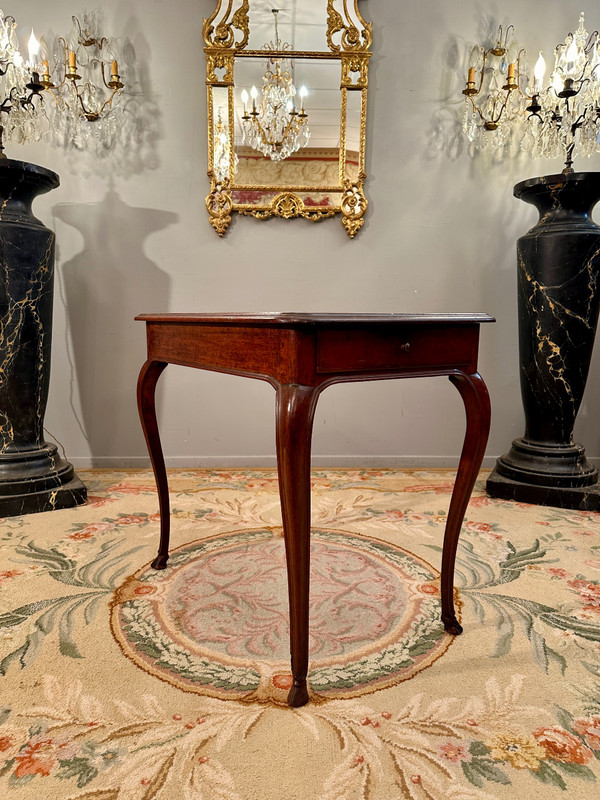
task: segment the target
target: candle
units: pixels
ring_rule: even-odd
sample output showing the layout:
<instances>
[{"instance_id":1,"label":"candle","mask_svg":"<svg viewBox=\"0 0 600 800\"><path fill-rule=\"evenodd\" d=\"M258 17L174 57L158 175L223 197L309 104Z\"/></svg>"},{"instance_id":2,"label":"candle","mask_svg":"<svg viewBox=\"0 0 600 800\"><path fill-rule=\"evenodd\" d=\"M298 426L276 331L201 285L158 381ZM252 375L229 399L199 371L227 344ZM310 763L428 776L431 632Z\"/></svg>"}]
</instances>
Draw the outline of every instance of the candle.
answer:
<instances>
[{"instance_id":1,"label":"candle","mask_svg":"<svg viewBox=\"0 0 600 800\"><path fill-rule=\"evenodd\" d=\"M470 67L468 71L468 83L474 83L475 81L475 71L476 73L475 67Z\"/></svg>"},{"instance_id":2,"label":"candle","mask_svg":"<svg viewBox=\"0 0 600 800\"><path fill-rule=\"evenodd\" d=\"M39 43L36 38L32 29L30 38L28 44L29 60L29 64L32 68L36 66L37 58L40 51L40 47Z\"/></svg>"},{"instance_id":3,"label":"candle","mask_svg":"<svg viewBox=\"0 0 600 800\"><path fill-rule=\"evenodd\" d=\"M510 63L508 66L508 78L510 82L511 78L513 81L515 77L515 63Z\"/></svg>"},{"instance_id":4,"label":"candle","mask_svg":"<svg viewBox=\"0 0 600 800\"><path fill-rule=\"evenodd\" d=\"M301 86L299 93L301 98L301 113L304 114L304 100L308 93L308 91L306 87L305 86Z\"/></svg>"},{"instance_id":5,"label":"candle","mask_svg":"<svg viewBox=\"0 0 600 800\"><path fill-rule=\"evenodd\" d=\"M251 88L251 92L250 92L252 99L252 104L253 112L257 111L256 110L256 97L258 96L258 92L257 88L253 85Z\"/></svg>"},{"instance_id":6,"label":"candle","mask_svg":"<svg viewBox=\"0 0 600 800\"><path fill-rule=\"evenodd\" d=\"M69 51L68 61L70 69L76 69L76 55L74 51Z\"/></svg>"},{"instance_id":7,"label":"candle","mask_svg":"<svg viewBox=\"0 0 600 800\"><path fill-rule=\"evenodd\" d=\"M47 60L43 60L42 63L42 68L44 76L49 74L49 65Z\"/></svg>"},{"instance_id":8,"label":"candle","mask_svg":"<svg viewBox=\"0 0 600 800\"><path fill-rule=\"evenodd\" d=\"M118 78L119 75L118 70L118 64L116 60L113 60L111 64L111 74L113 78Z\"/></svg>"},{"instance_id":9,"label":"candle","mask_svg":"<svg viewBox=\"0 0 600 800\"><path fill-rule=\"evenodd\" d=\"M541 92L543 85L543 80L545 72L546 66L545 61L543 57L542 51L540 51L538 59L534 68L534 93L538 93Z\"/></svg>"}]
</instances>

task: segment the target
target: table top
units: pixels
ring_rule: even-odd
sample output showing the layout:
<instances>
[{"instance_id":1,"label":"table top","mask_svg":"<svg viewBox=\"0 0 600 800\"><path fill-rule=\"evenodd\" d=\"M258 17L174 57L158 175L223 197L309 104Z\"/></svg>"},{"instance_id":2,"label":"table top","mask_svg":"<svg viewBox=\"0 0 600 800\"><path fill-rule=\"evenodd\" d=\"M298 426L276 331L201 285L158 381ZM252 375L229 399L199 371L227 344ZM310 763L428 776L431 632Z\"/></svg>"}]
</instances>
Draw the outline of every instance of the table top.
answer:
<instances>
[{"instance_id":1,"label":"table top","mask_svg":"<svg viewBox=\"0 0 600 800\"><path fill-rule=\"evenodd\" d=\"M485 313L443 313L425 314L377 313L373 314L365 313L348 314L344 313L304 313L284 312L248 313L175 313L141 314L135 317L135 320L153 323L165 323L267 326L308 326L398 324L475 324L495 322L495 318Z\"/></svg>"}]
</instances>

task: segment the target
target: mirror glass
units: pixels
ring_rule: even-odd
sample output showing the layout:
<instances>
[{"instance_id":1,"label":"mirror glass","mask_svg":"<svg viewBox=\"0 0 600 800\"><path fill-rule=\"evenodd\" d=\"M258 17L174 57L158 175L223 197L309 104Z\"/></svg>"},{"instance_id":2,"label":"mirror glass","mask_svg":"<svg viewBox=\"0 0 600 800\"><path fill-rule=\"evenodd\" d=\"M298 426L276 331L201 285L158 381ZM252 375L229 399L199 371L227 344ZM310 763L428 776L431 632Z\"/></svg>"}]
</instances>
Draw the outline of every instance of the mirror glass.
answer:
<instances>
[{"instance_id":1,"label":"mirror glass","mask_svg":"<svg viewBox=\"0 0 600 800\"><path fill-rule=\"evenodd\" d=\"M212 226L222 237L234 211L264 220L271 216L320 220L340 213L348 235L352 238L363 225L367 202L363 192L368 61L372 27L359 15L358 0L290 0L279 10L271 0L218 0L216 11L204 24L207 61L210 193L206 202Z\"/></svg>"},{"instance_id":2,"label":"mirror glass","mask_svg":"<svg viewBox=\"0 0 600 800\"><path fill-rule=\"evenodd\" d=\"M235 152L238 159L234 178L233 193L235 202L263 203L272 198L276 192L272 192L269 197L260 192L243 192L234 188L239 185L244 186L251 184L257 187L267 186L289 188L300 186L313 187L339 187L340 139L340 63L334 60L293 59L290 68L290 73L294 86L299 90L303 86L307 88L304 104L310 136L307 144L281 160L275 160L250 145L248 126L251 120L244 120L244 110L248 118L252 105L251 97L244 105L241 92L246 91L249 96L253 85L262 89L267 59L243 58L235 61L235 121L234 136Z\"/></svg>"},{"instance_id":3,"label":"mirror glass","mask_svg":"<svg viewBox=\"0 0 600 800\"><path fill-rule=\"evenodd\" d=\"M327 15L326 0L288 0L284 3L278 4L277 0L250 0L249 15L250 35L247 50L261 50L265 44L275 39L275 31L273 9L279 9L278 20L279 38L290 45L293 50L300 51L326 52L328 48L326 36L327 28Z\"/></svg>"}]
</instances>

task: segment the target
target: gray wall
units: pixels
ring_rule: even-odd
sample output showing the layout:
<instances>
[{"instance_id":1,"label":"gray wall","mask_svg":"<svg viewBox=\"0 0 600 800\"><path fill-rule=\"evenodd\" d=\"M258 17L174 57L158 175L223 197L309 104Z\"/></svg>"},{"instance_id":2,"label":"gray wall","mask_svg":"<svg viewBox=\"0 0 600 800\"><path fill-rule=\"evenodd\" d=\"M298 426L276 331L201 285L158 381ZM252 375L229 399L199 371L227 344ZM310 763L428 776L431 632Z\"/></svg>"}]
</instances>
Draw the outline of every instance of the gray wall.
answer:
<instances>
[{"instance_id":1,"label":"gray wall","mask_svg":"<svg viewBox=\"0 0 600 800\"><path fill-rule=\"evenodd\" d=\"M561 162L518 160L495 165L487 157L471 159L455 127L462 118L463 58L472 45L500 23L513 23L533 62L542 47L549 62L553 46L576 27L580 9L586 11L589 31L600 26L599 3L582 0L506 0L501 4L476 1L362 2L363 16L375 22L368 116L368 212L366 224L355 240L350 242L338 220L315 225L302 221L235 219L224 241L213 232L206 215L206 124L202 19L213 11L213 0L102 0L107 33L128 36L133 45L146 98L144 108L158 135L138 160L86 161L42 144L11 148L8 155L47 166L61 174L62 187L37 201L36 214L58 233L57 284L51 389L46 424L77 466L142 465L148 463L135 405L135 378L146 353L143 325L132 321L135 313L161 311L289 311L408 312L485 311L497 316L497 323L482 330L480 369L492 393L493 417L487 460L490 465L524 429L518 378L516 311L515 240L536 221L535 210L512 197L512 185L523 178L561 171ZM464 416L459 395L444 378L335 386L323 394L316 416L313 451L315 464L454 465L462 442ZM172 367L161 378L160 411L164 448L171 465L246 465L274 463L274 391L262 382ZM17 14L22 32L69 29L70 15L79 11L70 0L15 0L4 12ZM595 359L576 431L591 457L600 457L600 436L594 412L600 398L600 365ZM575 164L581 169L598 169L598 157Z\"/></svg>"}]
</instances>

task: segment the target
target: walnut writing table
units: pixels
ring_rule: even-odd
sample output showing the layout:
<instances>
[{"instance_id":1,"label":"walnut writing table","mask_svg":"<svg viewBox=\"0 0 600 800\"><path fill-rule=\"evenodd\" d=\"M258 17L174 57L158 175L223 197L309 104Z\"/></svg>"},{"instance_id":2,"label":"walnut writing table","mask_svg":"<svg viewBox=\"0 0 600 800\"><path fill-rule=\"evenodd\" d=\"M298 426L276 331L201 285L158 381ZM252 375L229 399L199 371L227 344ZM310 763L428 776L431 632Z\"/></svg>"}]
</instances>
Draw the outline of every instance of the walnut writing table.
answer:
<instances>
[{"instance_id":1,"label":"walnut writing table","mask_svg":"<svg viewBox=\"0 0 600 800\"><path fill-rule=\"evenodd\" d=\"M490 405L486 386L477 371L479 325L495 319L485 314L406 315L402 314L353 315L327 314L146 314L135 317L146 323L148 355L138 380L138 408L158 488L161 525L158 555L151 565L156 569L165 569L168 558L170 518L167 477L155 412L155 385L168 363L262 379L272 384L276 391L276 447L287 564L290 613L290 639L293 680L287 703L299 707L308 701L307 677L308 661L310 532L310 459L312 424L318 396L323 389L334 383L412 377L448 376L460 393L466 410L466 433L447 520L443 546L441 574L441 617L446 630L455 635L463 631L455 615L453 596L454 565L460 529L487 442L490 419Z\"/></svg>"}]
</instances>

